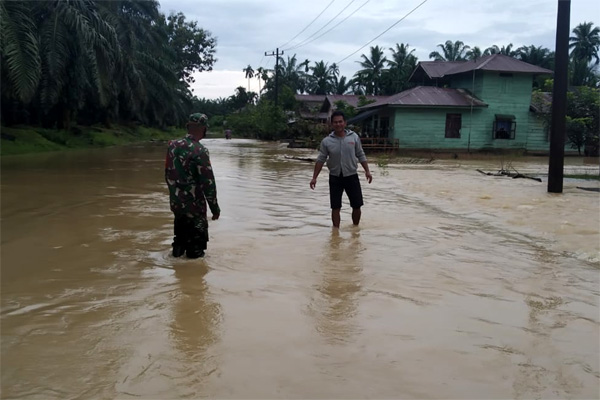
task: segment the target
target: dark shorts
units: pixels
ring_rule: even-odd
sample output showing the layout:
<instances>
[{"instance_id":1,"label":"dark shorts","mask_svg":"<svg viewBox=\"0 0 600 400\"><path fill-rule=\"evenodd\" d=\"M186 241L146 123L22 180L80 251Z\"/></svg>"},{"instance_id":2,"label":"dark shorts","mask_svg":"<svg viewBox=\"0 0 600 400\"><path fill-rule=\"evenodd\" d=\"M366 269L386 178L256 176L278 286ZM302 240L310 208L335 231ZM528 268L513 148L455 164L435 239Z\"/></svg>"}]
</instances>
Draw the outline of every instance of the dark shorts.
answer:
<instances>
[{"instance_id":1,"label":"dark shorts","mask_svg":"<svg viewBox=\"0 0 600 400\"><path fill-rule=\"evenodd\" d=\"M353 209L360 208L363 204L363 199L361 187L358 174L354 174L346 177L340 177L329 175L330 197L331 209L340 209L342 206L342 197L344 190L348 198Z\"/></svg>"}]
</instances>

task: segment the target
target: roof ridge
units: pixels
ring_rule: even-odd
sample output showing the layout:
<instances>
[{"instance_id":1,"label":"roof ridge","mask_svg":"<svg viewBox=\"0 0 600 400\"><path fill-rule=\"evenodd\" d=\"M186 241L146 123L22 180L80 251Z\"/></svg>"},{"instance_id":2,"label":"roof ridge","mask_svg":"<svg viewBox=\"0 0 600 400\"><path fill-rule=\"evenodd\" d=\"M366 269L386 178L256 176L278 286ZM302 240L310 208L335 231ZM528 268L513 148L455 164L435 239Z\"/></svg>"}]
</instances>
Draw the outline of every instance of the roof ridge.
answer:
<instances>
[{"instance_id":1,"label":"roof ridge","mask_svg":"<svg viewBox=\"0 0 600 400\"><path fill-rule=\"evenodd\" d=\"M474 69L480 69L486 65L499 54L492 54L483 62L478 66Z\"/></svg>"}]
</instances>

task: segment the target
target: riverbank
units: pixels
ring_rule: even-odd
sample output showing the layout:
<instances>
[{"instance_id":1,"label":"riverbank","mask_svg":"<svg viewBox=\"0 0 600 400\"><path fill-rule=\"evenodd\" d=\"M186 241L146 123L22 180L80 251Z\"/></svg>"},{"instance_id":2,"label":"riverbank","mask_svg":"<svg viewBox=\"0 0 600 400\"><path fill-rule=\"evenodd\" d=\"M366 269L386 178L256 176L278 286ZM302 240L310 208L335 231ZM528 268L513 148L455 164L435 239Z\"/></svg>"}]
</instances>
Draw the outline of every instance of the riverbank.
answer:
<instances>
[{"instance_id":1,"label":"riverbank","mask_svg":"<svg viewBox=\"0 0 600 400\"><path fill-rule=\"evenodd\" d=\"M105 147L124 145L133 143L153 141L164 141L183 136L185 131L181 128L170 127L166 129L151 128L140 126L135 127L117 126L110 128L95 126L79 126L68 131L29 126L19 126L7 127L1 126L1 141L0 152L1 156L66 150ZM208 138L224 137L222 129L212 130L209 130Z\"/></svg>"}]
</instances>

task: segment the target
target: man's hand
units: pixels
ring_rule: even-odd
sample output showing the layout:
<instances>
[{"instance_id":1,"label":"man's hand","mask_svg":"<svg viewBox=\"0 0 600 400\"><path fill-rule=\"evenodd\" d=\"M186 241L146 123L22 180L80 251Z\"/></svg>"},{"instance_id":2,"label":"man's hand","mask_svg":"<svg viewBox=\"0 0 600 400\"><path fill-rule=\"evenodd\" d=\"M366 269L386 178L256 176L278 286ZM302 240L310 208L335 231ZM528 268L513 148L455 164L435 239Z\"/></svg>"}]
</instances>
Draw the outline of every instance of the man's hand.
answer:
<instances>
[{"instance_id":1,"label":"man's hand","mask_svg":"<svg viewBox=\"0 0 600 400\"><path fill-rule=\"evenodd\" d=\"M212 216L212 220L218 220L220 216L220 214L213 214Z\"/></svg>"},{"instance_id":2,"label":"man's hand","mask_svg":"<svg viewBox=\"0 0 600 400\"><path fill-rule=\"evenodd\" d=\"M317 180L318 179L314 178L310 181L310 188L314 190L314 189L316 185Z\"/></svg>"},{"instance_id":3,"label":"man's hand","mask_svg":"<svg viewBox=\"0 0 600 400\"><path fill-rule=\"evenodd\" d=\"M372 182L372 176L370 172L368 171L366 171L365 174L365 176L369 184Z\"/></svg>"}]
</instances>

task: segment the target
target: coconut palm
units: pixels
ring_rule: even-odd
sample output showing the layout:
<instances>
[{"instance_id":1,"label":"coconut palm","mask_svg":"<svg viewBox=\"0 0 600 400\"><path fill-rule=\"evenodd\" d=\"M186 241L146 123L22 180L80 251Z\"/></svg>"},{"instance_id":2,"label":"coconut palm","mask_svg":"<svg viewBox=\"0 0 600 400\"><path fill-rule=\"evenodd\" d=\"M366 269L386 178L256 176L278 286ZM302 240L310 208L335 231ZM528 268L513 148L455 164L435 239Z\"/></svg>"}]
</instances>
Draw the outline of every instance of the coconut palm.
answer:
<instances>
[{"instance_id":1,"label":"coconut palm","mask_svg":"<svg viewBox=\"0 0 600 400\"><path fill-rule=\"evenodd\" d=\"M334 63L331 67L322 60L314 63L314 64L310 69L312 73L308 77L307 91L311 94L323 95L332 93L335 87L336 67Z\"/></svg>"},{"instance_id":2,"label":"coconut palm","mask_svg":"<svg viewBox=\"0 0 600 400\"><path fill-rule=\"evenodd\" d=\"M397 42L395 47L390 49L392 53L391 59L386 61L389 68L388 73L389 85L385 89L386 94L394 94L400 92L408 87L408 79L410 75L415 68L417 63L417 57L413 55L414 49L409 50L409 44L400 43L399 45Z\"/></svg>"},{"instance_id":3,"label":"coconut palm","mask_svg":"<svg viewBox=\"0 0 600 400\"><path fill-rule=\"evenodd\" d=\"M281 59L279 63L279 76L281 84L290 87L294 93L304 93L306 86L305 62L298 64L298 62L295 53L292 57L287 56L287 60Z\"/></svg>"},{"instance_id":4,"label":"coconut palm","mask_svg":"<svg viewBox=\"0 0 600 400\"><path fill-rule=\"evenodd\" d=\"M264 73L264 68L260 67L258 67L255 75L258 81L259 86L259 90L258 95L260 98L261 88L261 80Z\"/></svg>"},{"instance_id":5,"label":"coconut palm","mask_svg":"<svg viewBox=\"0 0 600 400\"><path fill-rule=\"evenodd\" d=\"M442 50L443 54L439 53L438 51L434 51L429 54L429 58L438 61L461 61L466 60L465 54L470 48L470 46L466 46L462 41L457 41L453 42L449 40L442 44L437 44Z\"/></svg>"},{"instance_id":6,"label":"coconut palm","mask_svg":"<svg viewBox=\"0 0 600 400\"><path fill-rule=\"evenodd\" d=\"M351 80L349 82L346 77L347 76L342 76L338 78L338 76L334 76L333 85L333 94L343 95L348 93L350 90L353 84Z\"/></svg>"},{"instance_id":7,"label":"coconut palm","mask_svg":"<svg viewBox=\"0 0 600 400\"><path fill-rule=\"evenodd\" d=\"M250 80L253 76L254 78L254 71L251 66L252 65L248 65L244 70L243 68L243 72L245 72L245 76L248 80L248 92L250 92Z\"/></svg>"},{"instance_id":8,"label":"coconut palm","mask_svg":"<svg viewBox=\"0 0 600 400\"><path fill-rule=\"evenodd\" d=\"M573 60L583 60L587 63L591 63L594 58L596 65L600 63L599 48L600 50L600 27L593 27L593 22L584 22L575 27L572 32L574 35L569 38L570 42L571 56Z\"/></svg>"},{"instance_id":9,"label":"coconut palm","mask_svg":"<svg viewBox=\"0 0 600 400\"><path fill-rule=\"evenodd\" d=\"M387 59L384 55L383 49L378 46L370 47L370 56L368 57L364 54L361 55L362 61L358 61L362 69L355 73L355 79L360 81L364 86L366 90L366 94L378 95L381 91L381 80L387 60Z\"/></svg>"}]
</instances>

